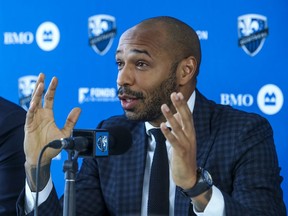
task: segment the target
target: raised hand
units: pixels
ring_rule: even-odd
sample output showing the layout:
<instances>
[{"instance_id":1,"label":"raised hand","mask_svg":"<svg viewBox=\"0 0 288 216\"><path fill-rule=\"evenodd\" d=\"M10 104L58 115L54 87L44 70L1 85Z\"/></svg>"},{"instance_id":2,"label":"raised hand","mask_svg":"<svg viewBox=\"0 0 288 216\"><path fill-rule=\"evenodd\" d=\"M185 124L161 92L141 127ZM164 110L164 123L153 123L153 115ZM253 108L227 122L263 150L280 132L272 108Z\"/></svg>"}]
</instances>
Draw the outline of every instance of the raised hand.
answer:
<instances>
[{"instance_id":1,"label":"raised hand","mask_svg":"<svg viewBox=\"0 0 288 216\"><path fill-rule=\"evenodd\" d=\"M192 115L186 102L183 97L182 93L171 93L171 99L173 104L177 112L173 116L173 114L165 103L161 108L162 112L166 119L169 123L171 127L171 132L167 127L165 123L161 123L160 127L167 140L170 142L173 148L172 152L171 165L172 176L175 184L185 189L191 188L195 184L197 176L196 173L197 168L196 159L196 135Z\"/></svg>"},{"instance_id":2,"label":"raised hand","mask_svg":"<svg viewBox=\"0 0 288 216\"><path fill-rule=\"evenodd\" d=\"M45 75L41 73L38 78L32 97L29 109L27 113L25 126L25 130L24 149L26 157L26 161L25 165L28 182L31 189L34 189L35 183L35 169L40 152L43 147L50 142L56 139L64 138L70 136L72 130L77 121L80 114L80 108L74 108L69 114L66 120L64 127L60 129L56 126L54 118L53 110L54 98L56 89L58 82L57 78L55 77L51 80L50 84L44 97L44 101L42 101L44 89L44 83ZM50 163L52 158L56 156L59 152L59 150L48 148L43 155L41 162L42 167L46 166L49 170L44 171L45 179L42 184L46 184L47 179L50 175Z\"/></svg>"}]
</instances>

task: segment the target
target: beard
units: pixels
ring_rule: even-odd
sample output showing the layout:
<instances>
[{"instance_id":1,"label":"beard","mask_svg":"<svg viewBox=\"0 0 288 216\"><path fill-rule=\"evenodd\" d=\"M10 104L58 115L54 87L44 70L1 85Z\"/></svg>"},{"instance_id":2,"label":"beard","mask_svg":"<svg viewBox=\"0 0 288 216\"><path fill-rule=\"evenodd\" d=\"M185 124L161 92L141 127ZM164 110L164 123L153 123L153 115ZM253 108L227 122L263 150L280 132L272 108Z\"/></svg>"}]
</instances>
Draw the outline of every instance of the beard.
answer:
<instances>
[{"instance_id":1,"label":"beard","mask_svg":"<svg viewBox=\"0 0 288 216\"><path fill-rule=\"evenodd\" d=\"M124 93L135 97L139 100L141 100L139 105L134 108L129 110L125 110L125 114L127 118L131 120L146 121L153 121L163 118L163 113L162 115L161 108L162 104L167 104L169 108L172 104L170 97L171 93L177 91L177 87L176 72L178 64L174 63L172 66L167 79L162 81L162 83L157 87L151 90L145 95L141 92L132 91L129 86L121 86L118 91L119 96Z\"/></svg>"}]
</instances>

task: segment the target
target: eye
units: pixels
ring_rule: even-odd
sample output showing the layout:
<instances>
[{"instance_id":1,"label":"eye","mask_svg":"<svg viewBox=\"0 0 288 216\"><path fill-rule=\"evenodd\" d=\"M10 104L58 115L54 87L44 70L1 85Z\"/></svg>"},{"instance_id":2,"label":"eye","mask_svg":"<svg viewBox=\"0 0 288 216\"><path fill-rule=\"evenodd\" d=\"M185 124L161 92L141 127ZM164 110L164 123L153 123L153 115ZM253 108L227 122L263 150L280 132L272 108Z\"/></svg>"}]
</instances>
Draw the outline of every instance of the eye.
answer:
<instances>
[{"instance_id":1,"label":"eye","mask_svg":"<svg viewBox=\"0 0 288 216\"><path fill-rule=\"evenodd\" d=\"M146 62L142 61L138 61L136 64L136 67L140 69L144 69L149 66L148 65Z\"/></svg>"},{"instance_id":2,"label":"eye","mask_svg":"<svg viewBox=\"0 0 288 216\"><path fill-rule=\"evenodd\" d=\"M122 61L118 60L117 59L116 64L118 68L118 70L121 70L123 68L124 64Z\"/></svg>"}]
</instances>

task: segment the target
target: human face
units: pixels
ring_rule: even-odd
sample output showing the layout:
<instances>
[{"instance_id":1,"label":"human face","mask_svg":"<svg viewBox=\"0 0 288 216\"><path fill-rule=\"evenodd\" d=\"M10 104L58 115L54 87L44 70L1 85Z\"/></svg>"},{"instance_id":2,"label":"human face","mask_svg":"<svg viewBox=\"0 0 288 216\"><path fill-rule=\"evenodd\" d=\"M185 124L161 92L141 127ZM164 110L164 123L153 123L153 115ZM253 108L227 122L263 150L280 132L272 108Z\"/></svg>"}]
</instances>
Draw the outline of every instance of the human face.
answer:
<instances>
[{"instance_id":1,"label":"human face","mask_svg":"<svg viewBox=\"0 0 288 216\"><path fill-rule=\"evenodd\" d=\"M118 88L118 96L121 101L122 108L123 108L127 117L132 120L139 120L152 122L159 125L164 119L160 108L163 103L171 105L170 94L177 90L177 83L176 76L177 66L174 59L172 59L165 49L167 48L163 42L164 36L162 32L154 29L150 30L136 28L128 30L121 38L117 49L116 60L118 67L118 76L117 80Z\"/></svg>"}]
</instances>

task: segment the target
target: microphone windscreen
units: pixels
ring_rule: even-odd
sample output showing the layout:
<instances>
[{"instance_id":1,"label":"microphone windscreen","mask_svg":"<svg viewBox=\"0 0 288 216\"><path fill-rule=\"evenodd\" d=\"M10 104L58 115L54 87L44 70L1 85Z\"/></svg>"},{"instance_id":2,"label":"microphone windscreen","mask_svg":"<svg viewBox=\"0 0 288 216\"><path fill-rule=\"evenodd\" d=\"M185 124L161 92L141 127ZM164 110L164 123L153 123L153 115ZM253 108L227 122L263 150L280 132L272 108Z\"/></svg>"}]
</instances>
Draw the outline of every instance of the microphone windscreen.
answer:
<instances>
[{"instance_id":1,"label":"microphone windscreen","mask_svg":"<svg viewBox=\"0 0 288 216\"><path fill-rule=\"evenodd\" d=\"M110 127L106 128L109 133L109 146L110 144L109 150L109 154L114 155L118 155L123 154L127 151L128 151L132 144L132 135L128 128L119 126L114 126L116 127Z\"/></svg>"},{"instance_id":2,"label":"microphone windscreen","mask_svg":"<svg viewBox=\"0 0 288 216\"><path fill-rule=\"evenodd\" d=\"M73 138L74 142L74 144L73 149L80 152L85 151L88 149L89 143L88 138L84 137L80 136L82 137L75 137Z\"/></svg>"}]
</instances>

